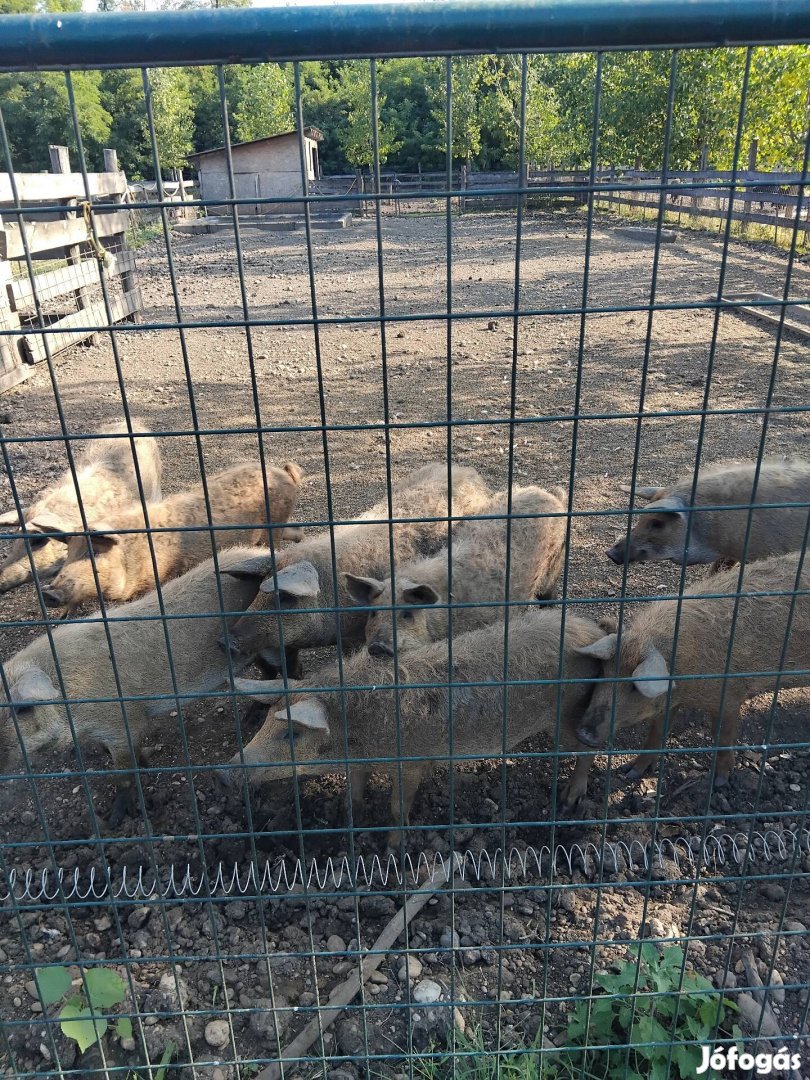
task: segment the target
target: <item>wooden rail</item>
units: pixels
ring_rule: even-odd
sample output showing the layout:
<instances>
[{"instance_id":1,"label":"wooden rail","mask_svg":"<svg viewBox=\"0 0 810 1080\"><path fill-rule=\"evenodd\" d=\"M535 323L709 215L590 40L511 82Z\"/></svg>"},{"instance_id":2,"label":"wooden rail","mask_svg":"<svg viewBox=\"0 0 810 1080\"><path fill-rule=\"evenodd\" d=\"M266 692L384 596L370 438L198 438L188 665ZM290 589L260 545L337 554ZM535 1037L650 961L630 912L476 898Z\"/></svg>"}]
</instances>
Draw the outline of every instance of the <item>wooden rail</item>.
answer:
<instances>
[{"instance_id":1,"label":"wooden rail","mask_svg":"<svg viewBox=\"0 0 810 1080\"><path fill-rule=\"evenodd\" d=\"M80 341L94 341L98 332L124 319L135 320L142 306L133 251L126 249L125 234L130 222L130 210L126 205L128 188L126 175L118 169L115 151L104 150L105 172L84 175L71 171L67 147L51 146L51 173L0 175L0 331L11 331L0 336L0 393L29 377L35 364ZM27 272L27 259L63 259L66 265L30 277ZM34 213L34 203L46 208L44 213ZM104 302L102 282L107 290L109 305ZM14 273L23 264L23 277Z\"/></svg>"}]
</instances>

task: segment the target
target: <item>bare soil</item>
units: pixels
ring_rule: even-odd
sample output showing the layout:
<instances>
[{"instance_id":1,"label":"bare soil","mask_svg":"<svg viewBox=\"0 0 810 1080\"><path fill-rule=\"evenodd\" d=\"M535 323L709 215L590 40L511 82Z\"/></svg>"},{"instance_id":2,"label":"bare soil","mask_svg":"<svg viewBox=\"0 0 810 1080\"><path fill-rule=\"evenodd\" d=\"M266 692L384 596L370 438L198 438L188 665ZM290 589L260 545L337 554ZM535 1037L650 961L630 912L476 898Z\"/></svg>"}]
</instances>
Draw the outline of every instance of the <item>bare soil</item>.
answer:
<instances>
[{"instance_id":1,"label":"bare soil","mask_svg":"<svg viewBox=\"0 0 810 1080\"><path fill-rule=\"evenodd\" d=\"M629 479L637 453L639 484L663 483L693 471L699 438L704 462L755 458L763 441L763 406L770 401L764 453L807 455L807 343L785 334L777 353L774 329L745 316L698 306L718 294L724 248L718 236L685 231L654 260L654 245L619 235L617 219L596 219L585 281L586 221L582 215L537 212L524 219L516 321L515 217L507 214L471 215L452 221L452 334L448 342L446 222L441 215L384 218L380 271L374 220L314 235L313 260L319 329L314 335L305 233L242 233L248 332L233 240L219 235L171 240L183 332L179 333L164 241L153 241L137 255L145 303L144 324L116 332L120 373L130 411L163 435L164 491L174 491L200 478L193 430L199 428L207 471L257 455L255 387L267 461L297 460L308 473L298 514L303 522L323 521L326 511L325 445L335 519L350 518L384 493L388 450L394 478L447 453L478 468L494 489L505 486L512 451L516 480L574 487L567 595L614 615L623 575L603 553L627 522L620 483ZM439 898L414 921L409 939L425 970L411 984L398 978L402 953L387 956L378 982L366 984L363 1009L350 1010L323 1039L333 1079L372 1074L408 1074L405 1053L446 1045L454 996L468 1032L481 1023L488 1042L560 1036L572 999L588 990L591 975L641 936L690 938L688 961L718 984L746 986L739 949L752 944L766 983L774 966L788 990L775 1009L784 1035L797 1034L805 1017L810 951L810 853L747 865L695 865L669 858L651 870L581 857L514 879L505 895L487 874ZM248 1077L297 1031L342 980L357 948L368 949L402 897L390 885L356 899L343 887L257 900L220 896L214 901L41 905L0 915L0 994L6 1027L6 1075L71 1068L88 1077L103 1064L97 1047L80 1057L57 1027L47 1034L26 965L94 959L127 965L136 1048L105 1036L106 1060L134 1069L176 1043L178 1063L195 1061L198 1077ZM151 767L141 778L146 814L113 832L103 823L113 795L101 752L88 750L86 782L71 760L52 755L39 763L53 778L6 780L0 799L4 867L49 866L46 839L56 843L55 862L70 871L108 863L114 876L143 864L167 871L294 859L378 854L384 833L347 829L343 776L334 775L277 790L225 796L209 772L187 768L226 761L238 745L231 706L216 702L187 710L188 762L174 720L155 730ZM559 763L542 740L503 761L438 771L418 799L407 844L411 852L537 846L771 830L780 837L807 827L807 693L781 696L769 752L745 751L727 792L711 796L708 785L710 735L700 714L678 717L662 774L630 786L615 773L621 757L597 758L582 822L555 824L552 794ZM113 348L107 338L92 348L73 348L55 360L60 400L69 429L88 433L123 411ZM23 441L59 431L50 375L44 366L0 403L3 436ZM725 291L784 292L788 262L784 251L732 241L725 270ZM22 497L31 497L66 466L58 443L9 442L7 446ZM0 597L5 659L40 631L32 587ZM655 595L678 587L679 570L643 565L628 574L627 595ZM749 703L741 736L758 747L767 724L769 701ZM427 977L442 987L439 1005L413 1004L411 996ZM788 295L808 296L810 268L797 260ZM367 820L383 825L388 793L377 782ZM315 1065L288 1069L287 1077L324 1076ZM655 268L654 302L669 308L647 314ZM262 718L242 717L245 738ZM224 1044L209 1025L224 1019ZM381 290L389 322L379 328ZM1 507L11 501L3 478Z\"/></svg>"}]
</instances>

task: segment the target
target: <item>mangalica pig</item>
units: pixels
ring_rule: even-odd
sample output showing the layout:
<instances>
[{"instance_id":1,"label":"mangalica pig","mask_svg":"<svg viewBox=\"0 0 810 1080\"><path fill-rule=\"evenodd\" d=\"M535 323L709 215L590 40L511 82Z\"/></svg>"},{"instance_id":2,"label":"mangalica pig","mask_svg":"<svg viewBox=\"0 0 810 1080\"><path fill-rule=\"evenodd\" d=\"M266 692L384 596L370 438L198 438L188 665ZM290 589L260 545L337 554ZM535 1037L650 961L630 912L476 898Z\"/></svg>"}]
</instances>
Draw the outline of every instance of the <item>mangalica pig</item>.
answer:
<instances>
[{"instance_id":1,"label":"mangalica pig","mask_svg":"<svg viewBox=\"0 0 810 1080\"><path fill-rule=\"evenodd\" d=\"M366 781L373 770L390 774L394 782L391 806L393 822L408 822L411 805L421 780L450 753L448 683L452 679L453 753L484 758L501 754L541 731L555 736L560 695L560 737L564 749L576 750L576 724L590 696L592 683L575 681L540 685L531 680L594 680L601 667L595 659L579 655L577 649L599 640L604 632L592 621L571 614L567 615L561 666L561 612L549 609L532 609L510 619L507 680L525 680L509 687L506 726L504 733L504 624L500 622L459 636L453 643L452 671L448 670L448 640L442 640L414 649L399 660L399 700L400 738L398 742L393 661L375 659L362 650L343 661L343 693L316 691L341 684L337 666L322 669L290 691L289 720L281 682L236 679L234 688L274 704L262 729L243 750L252 783L280 779L293 775L345 770L346 738L349 758L361 761L349 767L352 799L361 802ZM591 754L579 755L574 774L561 799L567 810L585 794ZM238 783L241 759L237 754L221 774L225 782ZM399 765L381 759L398 757L428 759L403 762L403 785L399 790Z\"/></svg>"},{"instance_id":2,"label":"mangalica pig","mask_svg":"<svg viewBox=\"0 0 810 1080\"><path fill-rule=\"evenodd\" d=\"M669 560L679 564L732 563L742 561L749 510L732 508L761 504L782 504L753 510L746 560L755 560L799 550L804 542L810 499L810 464L800 460L766 460L762 462L755 494L754 483L756 468L755 463L717 465L700 471L696 488L694 503L690 503L693 481L691 475L665 488L636 488L636 495L650 499L629 537L619 537L606 554L615 563ZM691 516L687 550L687 524Z\"/></svg>"},{"instance_id":3,"label":"mangalica pig","mask_svg":"<svg viewBox=\"0 0 810 1080\"><path fill-rule=\"evenodd\" d=\"M452 566L453 631L454 636L503 619L503 604L506 598L508 494L500 491L482 512L493 517L463 522L455 531L450 554L446 547L434 556L396 566L396 649L401 652L448 636L449 571ZM509 596L510 601L550 600L563 566L566 525L565 507L558 497L538 487L514 488L511 509ZM381 609L370 611L364 631L368 652L374 656L394 656L394 616L390 576L385 580L347 575L346 585L355 603Z\"/></svg>"},{"instance_id":4,"label":"mangalica pig","mask_svg":"<svg viewBox=\"0 0 810 1080\"><path fill-rule=\"evenodd\" d=\"M409 519L389 527L388 500L381 501L360 516L357 523L333 527L338 581L335 593L332 564L332 543L329 531L323 531L278 554L274 581L269 554L235 571L261 579L260 593L248 612L231 627L230 647L251 652L281 647L280 623L290 672L298 669L297 650L336 643L339 623L333 611L300 612L296 609L339 608L340 637L344 650L363 642L366 613L357 610L345 583L345 574L384 576L390 568L389 534L392 528L395 558L404 559L436 552L447 539L448 494L447 465L438 462L427 465L393 486L392 517ZM492 496L476 469L452 465L452 516L480 514Z\"/></svg>"},{"instance_id":5,"label":"mangalica pig","mask_svg":"<svg viewBox=\"0 0 810 1080\"><path fill-rule=\"evenodd\" d=\"M227 662L218 643L225 620L223 614L242 610L255 598L256 582L221 574L222 608L212 559L165 585L162 592L166 615L200 615L166 620L171 653L171 665L162 620L142 618L161 614L156 593L108 610L109 622L85 621L61 624L52 629L53 646L64 683L64 699L51 646L44 634L3 665L27 757L41 750L72 746L72 737L64 703L67 699L79 744L99 743L109 751L114 769L131 770L132 764L127 735L127 727L138 761L150 718L177 707L176 698L160 699L159 695L173 695L172 667L179 695L212 692L227 678ZM0 727L0 770L20 762L21 750L8 704L0 704L0 714L6 713ZM122 781L110 823L116 824L131 805L131 780ZM260 554L256 549L232 548L219 554L220 569ZM126 722L119 702L112 656L119 675L122 696L137 699L125 702ZM112 655L107 641L107 627L112 641Z\"/></svg>"},{"instance_id":6,"label":"mangalica pig","mask_svg":"<svg viewBox=\"0 0 810 1080\"><path fill-rule=\"evenodd\" d=\"M137 596L155 587L155 576L147 533L125 531L146 529L143 508L135 507L112 517L109 522L93 521L91 535L71 538L65 565L43 594L48 606L65 606L68 612L98 596L89 549L92 553L102 595L108 601L123 601ZM212 542L202 484L147 507L150 529L165 530L151 533L158 579L161 583L182 574L212 553ZM266 538L267 514L265 488L260 466L244 463L208 477L207 485L216 548L259 543ZM295 504L302 473L296 463L287 463L281 468L267 468L267 495L270 507L270 520L274 525L286 522ZM189 531L178 531L187 526L197 527ZM216 529L222 526L236 526L240 528Z\"/></svg>"},{"instance_id":7,"label":"mangalica pig","mask_svg":"<svg viewBox=\"0 0 810 1080\"><path fill-rule=\"evenodd\" d=\"M80 496L87 520L104 517L139 499L133 456L133 448L124 421L102 425L98 434L120 435L120 438L101 438L74 442L74 463ZM67 554L67 539L53 534L80 530L82 525L73 477L69 470L22 511L22 521L14 509L0 515L0 527L23 527L30 534L29 543L38 578L43 581L58 572ZM161 497L161 465L158 444L143 420L134 416L131 421L133 431L143 433L133 440L145 498L158 502ZM16 539L0 566L0 593L34 580L24 540Z\"/></svg>"},{"instance_id":8,"label":"mangalica pig","mask_svg":"<svg viewBox=\"0 0 810 1080\"><path fill-rule=\"evenodd\" d=\"M724 787L733 768L740 708L748 697L777 689L776 671L786 672L777 685L783 688L810 685L810 676L792 672L810 669L810 600L807 594L797 596L791 623L789 616L797 581L798 554L791 554L749 564L745 570L728 670L733 677L724 681L739 569L725 570L689 588L683 595L676 654L672 656L678 601L662 600L643 605L622 634L616 671L617 634L610 634L581 650L585 655L602 660L604 683L598 684L577 731L580 741L591 747L604 746L609 737L614 696L616 729L641 723L650 725L645 750L661 750L669 687L672 705L700 709L708 713L717 746L715 785ZM641 776L657 762L658 754L641 754L625 770L633 779ZM810 563L801 575L800 590L810 587ZM719 677L690 679L672 678L691 675ZM612 683L617 675L633 681Z\"/></svg>"}]
</instances>

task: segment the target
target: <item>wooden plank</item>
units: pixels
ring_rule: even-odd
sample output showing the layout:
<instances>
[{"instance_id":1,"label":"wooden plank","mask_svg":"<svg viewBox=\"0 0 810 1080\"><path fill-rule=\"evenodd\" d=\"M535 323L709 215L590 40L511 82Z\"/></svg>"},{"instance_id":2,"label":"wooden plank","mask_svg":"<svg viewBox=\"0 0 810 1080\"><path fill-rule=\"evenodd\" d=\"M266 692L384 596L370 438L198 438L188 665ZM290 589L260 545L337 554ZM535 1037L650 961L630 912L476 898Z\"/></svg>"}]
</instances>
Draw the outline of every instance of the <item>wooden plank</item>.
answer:
<instances>
[{"instance_id":1,"label":"wooden plank","mask_svg":"<svg viewBox=\"0 0 810 1080\"><path fill-rule=\"evenodd\" d=\"M796 219L792 216L780 216L757 213L746 215L742 211L732 210L732 220L742 220L745 216L750 222L787 229L792 228ZM728 216L728 210L724 208L682 206L677 204L665 203L664 208L667 212L676 213L684 213L690 216L723 219ZM638 200L631 198L627 198L606 193L597 193L595 197L596 201L619 205L638 206ZM810 231L810 219L801 219L799 223L800 230ZM659 203L646 203L646 208L657 212L661 207Z\"/></svg>"},{"instance_id":2,"label":"wooden plank","mask_svg":"<svg viewBox=\"0 0 810 1080\"><path fill-rule=\"evenodd\" d=\"M11 265L5 261L0 261L0 329L16 331L16 335L6 335L0 336L0 370L4 377L22 365L22 360L20 352L20 322L18 314L14 310L7 297L7 289L3 287L8 285L12 278ZM2 234L2 218L0 218L0 234Z\"/></svg>"},{"instance_id":3,"label":"wooden plank","mask_svg":"<svg viewBox=\"0 0 810 1080\"><path fill-rule=\"evenodd\" d=\"M20 364L20 365L4 372L0 376L0 394L17 385L26 379L35 372L35 368L28 364Z\"/></svg>"},{"instance_id":4,"label":"wooden plank","mask_svg":"<svg viewBox=\"0 0 810 1080\"><path fill-rule=\"evenodd\" d=\"M22 341L29 362L34 364L46 359L44 337L47 336L51 356L74 344L80 342L97 331L110 329L111 325L117 323L141 309L142 305L140 290L136 289L111 301L110 308L113 324L108 323L104 302L99 302L83 310L71 314L48 327L47 335L41 333L31 333L23 335ZM73 329L79 327L85 329Z\"/></svg>"},{"instance_id":5,"label":"wooden plank","mask_svg":"<svg viewBox=\"0 0 810 1080\"><path fill-rule=\"evenodd\" d=\"M86 225L82 217L78 218L44 222L26 222L25 227L29 248L32 253L48 251L88 242L88 233ZM112 236L126 231L130 222L130 210L114 210L110 212L104 212L106 208L94 206L93 211L97 232L100 237ZM25 252L19 224L6 224L4 228L5 242L5 250L0 250L0 258L11 259L24 258Z\"/></svg>"},{"instance_id":6,"label":"wooden plank","mask_svg":"<svg viewBox=\"0 0 810 1080\"><path fill-rule=\"evenodd\" d=\"M51 173L16 173L15 177L18 196L21 204L27 202L55 203L68 198L77 198L81 200L87 198L84 178L81 173L55 174ZM127 189L127 180L124 171L117 172L89 173L87 177L90 197L123 195ZM15 205L14 195L9 174L0 172L0 202Z\"/></svg>"},{"instance_id":7,"label":"wooden plank","mask_svg":"<svg viewBox=\"0 0 810 1080\"><path fill-rule=\"evenodd\" d=\"M779 303L779 298L767 293L751 292L753 293L735 293L727 294L721 297L721 302L736 302L735 306L727 310L734 312L743 312L757 319L778 326L782 320L780 308L775 306L762 307L756 306L755 301L760 300ZM804 338L810 340L810 308L800 305L787 305L783 325L787 330ZM738 303L742 300L751 300L751 305Z\"/></svg>"},{"instance_id":8,"label":"wooden plank","mask_svg":"<svg viewBox=\"0 0 810 1080\"><path fill-rule=\"evenodd\" d=\"M36 275L33 284L28 277L8 282L7 289L13 308L18 311L28 311L35 310L34 293L34 285L40 304L73 291L78 287L98 285L100 281L99 264L97 258L85 259L79 264ZM104 265L105 274L108 280L121 274L127 273L135 270L135 257L133 251L125 250L115 254L109 253Z\"/></svg>"}]
</instances>

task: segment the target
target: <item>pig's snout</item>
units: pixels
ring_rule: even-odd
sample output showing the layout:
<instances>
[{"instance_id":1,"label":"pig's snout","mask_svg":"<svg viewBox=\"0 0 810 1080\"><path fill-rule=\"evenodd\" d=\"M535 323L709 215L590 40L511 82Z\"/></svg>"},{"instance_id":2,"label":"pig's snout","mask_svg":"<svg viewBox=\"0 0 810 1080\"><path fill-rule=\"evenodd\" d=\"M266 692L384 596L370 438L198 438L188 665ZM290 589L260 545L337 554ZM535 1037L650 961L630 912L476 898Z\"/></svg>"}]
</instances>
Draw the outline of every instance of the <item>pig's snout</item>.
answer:
<instances>
[{"instance_id":1,"label":"pig's snout","mask_svg":"<svg viewBox=\"0 0 810 1080\"><path fill-rule=\"evenodd\" d=\"M608 558L616 564L621 566L624 562L625 556L625 546L623 542L617 542L611 547L606 552Z\"/></svg>"},{"instance_id":2,"label":"pig's snout","mask_svg":"<svg viewBox=\"0 0 810 1080\"><path fill-rule=\"evenodd\" d=\"M217 780L222 787L227 790L234 790L237 785L237 778L241 770L233 767L219 767L214 770L214 774ZM237 758L236 762L230 762L231 766L241 764Z\"/></svg>"},{"instance_id":3,"label":"pig's snout","mask_svg":"<svg viewBox=\"0 0 810 1080\"><path fill-rule=\"evenodd\" d=\"M242 651L241 640L229 634L227 638L223 636L219 638L217 643L223 651L230 651L231 654L240 654Z\"/></svg>"},{"instance_id":4,"label":"pig's snout","mask_svg":"<svg viewBox=\"0 0 810 1080\"><path fill-rule=\"evenodd\" d=\"M589 747L594 748L601 748L602 742L596 730L589 725L583 723L577 726L577 737L580 742Z\"/></svg>"},{"instance_id":5,"label":"pig's snout","mask_svg":"<svg viewBox=\"0 0 810 1080\"><path fill-rule=\"evenodd\" d=\"M380 641L375 641L368 644L367 649L370 656L377 658L393 658L394 654L393 648L387 643Z\"/></svg>"},{"instance_id":6,"label":"pig's snout","mask_svg":"<svg viewBox=\"0 0 810 1080\"><path fill-rule=\"evenodd\" d=\"M63 606L65 602L62 594L58 590L51 588L42 589L42 594L45 605L49 608L55 608Z\"/></svg>"}]
</instances>

